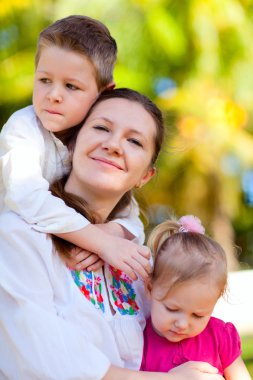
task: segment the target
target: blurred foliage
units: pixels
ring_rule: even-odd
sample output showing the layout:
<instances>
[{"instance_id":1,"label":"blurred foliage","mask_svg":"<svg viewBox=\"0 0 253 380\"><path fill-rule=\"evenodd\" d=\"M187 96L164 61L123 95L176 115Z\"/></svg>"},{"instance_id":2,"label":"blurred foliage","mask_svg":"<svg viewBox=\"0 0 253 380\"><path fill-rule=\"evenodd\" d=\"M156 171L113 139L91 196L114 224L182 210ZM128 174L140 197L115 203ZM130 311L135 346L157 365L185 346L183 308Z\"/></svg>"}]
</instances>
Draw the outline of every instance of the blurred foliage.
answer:
<instances>
[{"instance_id":1,"label":"blurred foliage","mask_svg":"<svg viewBox=\"0 0 253 380\"><path fill-rule=\"evenodd\" d=\"M251 376L252 378L253 376L253 349L252 351L253 343L253 336L242 336L242 357L246 365Z\"/></svg>"},{"instance_id":2,"label":"blurred foliage","mask_svg":"<svg viewBox=\"0 0 253 380\"><path fill-rule=\"evenodd\" d=\"M164 111L167 128L167 141L158 164L159 170L158 176L142 190L148 206L152 224L159 222L167 215L171 208L178 214L194 213L201 217L210 233L222 243L229 253L230 268L237 269L237 263L234 257L234 245L238 244L243 250L239 260L253 266L253 207L246 203L242 187L242 179L245 172L253 167L253 75L253 46L250 39L253 34L253 0L91 0L45 0L41 3L31 0L0 0L0 84L0 114L2 125L13 111L31 102L33 79L33 65L37 37L41 29L56 19L72 14L86 14L104 22L118 42L119 53L115 74L116 86L128 86L141 91L152 97Z\"/></svg>"}]
</instances>

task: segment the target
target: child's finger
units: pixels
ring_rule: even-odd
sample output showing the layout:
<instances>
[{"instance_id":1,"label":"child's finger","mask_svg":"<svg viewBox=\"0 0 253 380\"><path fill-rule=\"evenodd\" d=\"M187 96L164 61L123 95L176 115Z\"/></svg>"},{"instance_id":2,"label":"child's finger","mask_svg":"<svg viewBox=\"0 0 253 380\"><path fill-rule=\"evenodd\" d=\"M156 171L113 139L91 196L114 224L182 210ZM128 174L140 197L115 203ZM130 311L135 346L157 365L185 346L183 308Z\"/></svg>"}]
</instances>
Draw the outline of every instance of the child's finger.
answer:
<instances>
[{"instance_id":1,"label":"child's finger","mask_svg":"<svg viewBox=\"0 0 253 380\"><path fill-rule=\"evenodd\" d=\"M90 253L88 257L84 254L83 256L81 252L78 256L78 260L79 259L77 264L76 267L77 270L87 269L90 266L94 264L98 261L99 257L95 254L94 253ZM82 257L85 256L84 258Z\"/></svg>"},{"instance_id":2,"label":"child's finger","mask_svg":"<svg viewBox=\"0 0 253 380\"><path fill-rule=\"evenodd\" d=\"M137 255L132 258L132 260L135 260L141 265L148 275L152 272L152 267L150 262L148 258L145 257L140 254Z\"/></svg>"},{"instance_id":3,"label":"child's finger","mask_svg":"<svg viewBox=\"0 0 253 380\"><path fill-rule=\"evenodd\" d=\"M96 271L101 268L103 267L104 263L104 261L100 259L98 259L97 262L96 262L92 265L87 268L88 271Z\"/></svg>"},{"instance_id":4,"label":"child's finger","mask_svg":"<svg viewBox=\"0 0 253 380\"><path fill-rule=\"evenodd\" d=\"M151 253L150 249L146 246L141 246L138 248L138 252L141 253L139 254L148 259L150 259L151 255Z\"/></svg>"},{"instance_id":5,"label":"child's finger","mask_svg":"<svg viewBox=\"0 0 253 380\"><path fill-rule=\"evenodd\" d=\"M83 251L84 250L78 247L73 247L75 248L72 248L70 253L70 257L74 259L79 253Z\"/></svg>"},{"instance_id":6,"label":"child's finger","mask_svg":"<svg viewBox=\"0 0 253 380\"><path fill-rule=\"evenodd\" d=\"M137 276L135 272L131 266L127 263L122 263L121 267L120 268L124 273L134 281L136 281L138 277Z\"/></svg>"},{"instance_id":7,"label":"child's finger","mask_svg":"<svg viewBox=\"0 0 253 380\"><path fill-rule=\"evenodd\" d=\"M134 258L129 262L128 263L131 267L134 272L144 279L144 280L148 278L150 273L150 265L147 259L144 265Z\"/></svg>"}]
</instances>

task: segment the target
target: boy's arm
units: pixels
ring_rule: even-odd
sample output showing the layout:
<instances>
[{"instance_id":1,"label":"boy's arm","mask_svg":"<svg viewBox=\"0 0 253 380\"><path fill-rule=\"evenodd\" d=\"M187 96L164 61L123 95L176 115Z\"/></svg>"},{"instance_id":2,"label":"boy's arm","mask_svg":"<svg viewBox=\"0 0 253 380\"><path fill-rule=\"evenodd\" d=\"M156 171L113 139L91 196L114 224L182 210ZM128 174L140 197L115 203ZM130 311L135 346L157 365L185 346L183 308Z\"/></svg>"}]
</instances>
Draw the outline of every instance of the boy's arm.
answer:
<instances>
[{"instance_id":1,"label":"boy's arm","mask_svg":"<svg viewBox=\"0 0 253 380\"><path fill-rule=\"evenodd\" d=\"M72 268L79 271L82 270L95 271L103 267L104 263L100 256L92 252L82 249L78 247L73 248L68 257L64 256L62 258L68 267ZM126 228L119 224L114 222L115 221L111 221L103 224L96 224L96 227L100 228L103 231L111 235L119 237L130 240L134 240L135 238Z\"/></svg>"},{"instance_id":2,"label":"boy's arm","mask_svg":"<svg viewBox=\"0 0 253 380\"><path fill-rule=\"evenodd\" d=\"M138 279L136 273L144 279L148 277L151 269L149 260L150 258L150 251L147 247L139 245L129 240L111 235L105 232L97 226L92 224L90 224L85 227L77 231L62 234L58 233L56 235L63 239L71 242L77 246L85 250L96 253L104 261L121 270L134 280Z\"/></svg>"},{"instance_id":3,"label":"boy's arm","mask_svg":"<svg viewBox=\"0 0 253 380\"><path fill-rule=\"evenodd\" d=\"M2 208L7 208L13 211L22 217L27 223L32 224L35 229L41 232L51 233L60 232L67 232L80 229L90 223L87 220L71 208L67 207L61 199L53 196L49 190L49 182L57 169L54 156L47 157L46 152L46 143L50 144L48 151L51 155L56 154L56 146L48 133L44 136L42 131L39 127L32 107L30 106L15 113L4 126L0 135L0 187ZM50 168L51 173L48 172L46 178L43 177L43 165ZM45 144L45 137L49 139ZM49 161L44 165L47 158Z\"/></svg>"},{"instance_id":4,"label":"boy's arm","mask_svg":"<svg viewBox=\"0 0 253 380\"><path fill-rule=\"evenodd\" d=\"M134 242L142 244L145 238L143 225L139 217L139 208L136 200L132 198L131 204L123 210L122 214L119 214L117 219L106 223L100 224L96 224L101 230L111 235L134 241ZM104 265L104 261L97 255L91 252L79 248L72 250L70 257L65 257L63 258L65 262L68 266L77 270L82 270L95 271L99 269Z\"/></svg>"},{"instance_id":5,"label":"boy's arm","mask_svg":"<svg viewBox=\"0 0 253 380\"><path fill-rule=\"evenodd\" d=\"M122 226L124 236L121 236L131 240L135 239L139 244L143 244L145 240L144 227L142 222L140 218L140 213L138 204L134 197L132 197L130 205L125 208L122 212L117 215L113 222L118 224Z\"/></svg>"},{"instance_id":6,"label":"boy's arm","mask_svg":"<svg viewBox=\"0 0 253 380\"><path fill-rule=\"evenodd\" d=\"M224 375L226 380L252 380L252 379L240 355L231 365L229 365L224 371Z\"/></svg>"}]
</instances>

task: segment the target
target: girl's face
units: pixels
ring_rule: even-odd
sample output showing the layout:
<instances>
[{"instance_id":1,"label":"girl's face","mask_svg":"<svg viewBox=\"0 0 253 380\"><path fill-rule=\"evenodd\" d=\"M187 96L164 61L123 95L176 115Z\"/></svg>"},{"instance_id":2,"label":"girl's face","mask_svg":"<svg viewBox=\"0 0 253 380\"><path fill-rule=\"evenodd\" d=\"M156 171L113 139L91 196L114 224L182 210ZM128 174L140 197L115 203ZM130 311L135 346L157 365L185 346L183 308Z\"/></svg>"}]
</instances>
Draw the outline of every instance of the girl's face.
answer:
<instances>
[{"instance_id":1,"label":"girl's face","mask_svg":"<svg viewBox=\"0 0 253 380\"><path fill-rule=\"evenodd\" d=\"M154 175L154 168L150 166L154 150L154 144L156 132L156 127L155 123L150 115L139 103L119 98L111 98L103 101L96 106L80 131L78 135L73 155L73 169L67 182L68 190L73 192L77 195L85 197L88 193L97 194L101 197L107 199L114 198L118 200L126 192L135 187L140 187L146 183Z\"/></svg>"},{"instance_id":2,"label":"girl's face","mask_svg":"<svg viewBox=\"0 0 253 380\"><path fill-rule=\"evenodd\" d=\"M172 342L178 342L184 339L199 335L206 327L210 319L214 307L220 295L220 290L209 281L204 279L197 279L199 280L188 281L178 285L169 292L164 300L159 300L156 298L160 296L161 288L154 285L151 291L151 317L154 330L160 335Z\"/></svg>"}]
</instances>

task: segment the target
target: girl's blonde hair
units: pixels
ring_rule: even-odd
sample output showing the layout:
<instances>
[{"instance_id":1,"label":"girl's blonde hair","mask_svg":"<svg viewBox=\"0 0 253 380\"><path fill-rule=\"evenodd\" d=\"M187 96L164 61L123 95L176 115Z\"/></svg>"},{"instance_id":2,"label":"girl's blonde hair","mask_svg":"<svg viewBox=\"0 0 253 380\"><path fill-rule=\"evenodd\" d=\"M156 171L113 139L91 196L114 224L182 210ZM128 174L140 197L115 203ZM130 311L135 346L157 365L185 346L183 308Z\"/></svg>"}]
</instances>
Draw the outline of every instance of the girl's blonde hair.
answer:
<instances>
[{"instance_id":1,"label":"girl's blonde hair","mask_svg":"<svg viewBox=\"0 0 253 380\"><path fill-rule=\"evenodd\" d=\"M184 282L192 280L198 280L202 278L207 278L216 286L220 289L220 295L224 294L227 282L227 264L225 252L221 246L215 241L203 233L188 231L183 232L182 224L175 220L167 220L156 227L151 233L147 243L154 255L154 270L151 279L151 284L160 287L161 291L161 299L164 299L172 288Z\"/></svg>"}]
</instances>

